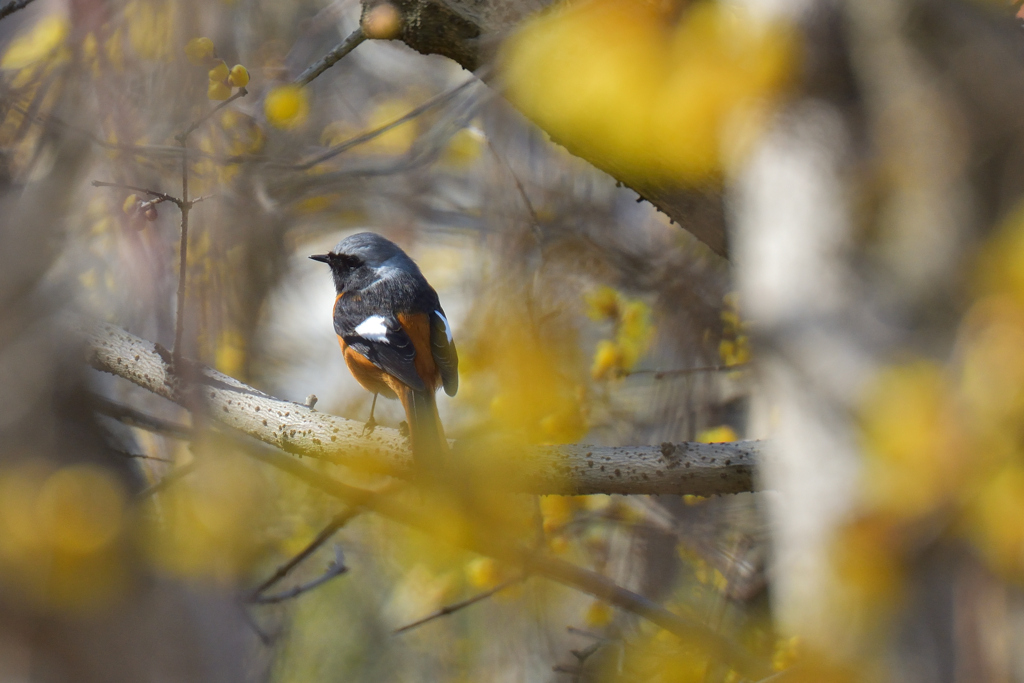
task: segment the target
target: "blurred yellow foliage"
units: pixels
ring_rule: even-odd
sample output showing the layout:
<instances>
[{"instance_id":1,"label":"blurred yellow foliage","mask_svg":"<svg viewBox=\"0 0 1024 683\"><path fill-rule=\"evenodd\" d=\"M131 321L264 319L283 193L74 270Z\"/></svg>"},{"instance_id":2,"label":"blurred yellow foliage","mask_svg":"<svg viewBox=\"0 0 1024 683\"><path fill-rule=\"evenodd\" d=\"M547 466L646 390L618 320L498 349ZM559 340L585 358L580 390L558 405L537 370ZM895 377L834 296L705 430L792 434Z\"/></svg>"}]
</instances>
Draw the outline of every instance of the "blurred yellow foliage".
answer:
<instances>
[{"instance_id":1,"label":"blurred yellow foliage","mask_svg":"<svg viewBox=\"0 0 1024 683\"><path fill-rule=\"evenodd\" d=\"M606 626L611 622L614 615L612 608L608 603L600 600L594 600L588 607L584 616L584 622L588 627L595 628L600 628Z\"/></svg>"},{"instance_id":2,"label":"blurred yellow foliage","mask_svg":"<svg viewBox=\"0 0 1024 683\"><path fill-rule=\"evenodd\" d=\"M586 294L584 298L587 308L587 315L593 320L598 321L618 319L619 315L620 295L616 290L608 286L604 285L598 287Z\"/></svg>"},{"instance_id":3,"label":"blurred yellow foliage","mask_svg":"<svg viewBox=\"0 0 1024 683\"><path fill-rule=\"evenodd\" d=\"M630 0L591 0L563 4L528 21L506 44L501 59L509 99L557 140L586 156L602 160L635 175L696 183L718 178L722 170L724 156L743 143L766 102L777 96L793 71L794 51L790 34L778 27L760 25L733 6L712 2L692 3L674 27L656 3Z\"/></svg>"},{"instance_id":4,"label":"blurred yellow foliage","mask_svg":"<svg viewBox=\"0 0 1024 683\"><path fill-rule=\"evenodd\" d=\"M211 453L203 453L203 462L197 473L184 477L155 496L152 505L153 522L142 541L156 566L170 573L187 577L207 578L227 582L233 581L250 566L263 542L264 520L268 491L254 463L239 457Z\"/></svg>"},{"instance_id":5,"label":"blurred yellow foliage","mask_svg":"<svg viewBox=\"0 0 1024 683\"><path fill-rule=\"evenodd\" d=\"M487 144L483 132L476 128L461 128L453 135L444 149L441 160L448 165L460 168L467 167L479 158L483 145Z\"/></svg>"},{"instance_id":6,"label":"blurred yellow foliage","mask_svg":"<svg viewBox=\"0 0 1024 683\"><path fill-rule=\"evenodd\" d=\"M797 635L787 638L778 639L772 658L772 667L777 671L781 671L792 667L796 662L798 658L800 645L800 639Z\"/></svg>"},{"instance_id":7,"label":"blurred yellow foliage","mask_svg":"<svg viewBox=\"0 0 1024 683\"><path fill-rule=\"evenodd\" d=\"M1003 468L979 489L968 508L967 531L994 568L1003 573L1015 577L1019 580L1024 579L1024 464L1012 463Z\"/></svg>"},{"instance_id":8,"label":"blurred yellow foliage","mask_svg":"<svg viewBox=\"0 0 1024 683\"><path fill-rule=\"evenodd\" d=\"M542 514L544 531L549 534L560 529L570 522L575 512L576 507L573 498L568 496L551 495L549 496L541 496L539 500L540 508Z\"/></svg>"},{"instance_id":9,"label":"blurred yellow foliage","mask_svg":"<svg viewBox=\"0 0 1024 683\"><path fill-rule=\"evenodd\" d=\"M275 87L267 94L264 104L264 109L267 119L274 127L287 130L296 128L302 125L307 119L310 107L308 91L300 86L289 84Z\"/></svg>"},{"instance_id":10,"label":"blurred yellow foliage","mask_svg":"<svg viewBox=\"0 0 1024 683\"><path fill-rule=\"evenodd\" d=\"M382 154L395 155L406 154L420 134L417 119L413 119L388 130L369 141L365 145L365 150ZM377 129L389 124L405 115L413 108L412 104L404 99L388 99L374 107L371 111L368 118L368 130Z\"/></svg>"},{"instance_id":11,"label":"blurred yellow foliage","mask_svg":"<svg viewBox=\"0 0 1024 683\"><path fill-rule=\"evenodd\" d=\"M568 335L540 339L532 325L512 310L504 307L482 312L474 318L482 323L480 335L460 347L460 372L464 383L459 398L476 407L485 407L491 424L499 435L528 443L558 444L578 441L587 430L585 389L575 378L579 370L578 349L574 338Z\"/></svg>"},{"instance_id":12,"label":"blurred yellow foliage","mask_svg":"<svg viewBox=\"0 0 1024 683\"><path fill-rule=\"evenodd\" d=\"M737 293L728 293L723 300L724 306L721 314L722 326L722 338L719 344L719 356L722 362L726 366L742 365L750 361L750 349L749 340L745 332L745 326L739 314L739 301Z\"/></svg>"},{"instance_id":13,"label":"blurred yellow foliage","mask_svg":"<svg viewBox=\"0 0 1024 683\"><path fill-rule=\"evenodd\" d=\"M70 25L67 19L59 14L49 14L38 21L32 29L19 35L13 39L0 61L0 68L7 69L20 69L37 63L52 56L64 43L69 33Z\"/></svg>"},{"instance_id":14,"label":"blurred yellow foliage","mask_svg":"<svg viewBox=\"0 0 1024 683\"><path fill-rule=\"evenodd\" d=\"M186 45L184 50L187 60L192 64L198 66L206 64L215 57L215 47L213 41L206 37L198 37L190 40Z\"/></svg>"},{"instance_id":15,"label":"blurred yellow foliage","mask_svg":"<svg viewBox=\"0 0 1024 683\"><path fill-rule=\"evenodd\" d=\"M484 590L488 590L496 586L501 581L501 576L500 567L495 559L484 557L479 557L471 561L466 567L465 573L469 584L475 588Z\"/></svg>"},{"instance_id":16,"label":"blurred yellow foliage","mask_svg":"<svg viewBox=\"0 0 1024 683\"><path fill-rule=\"evenodd\" d=\"M925 515L956 491L963 482L959 449L961 441L954 408L950 403L951 387L939 365L923 360L906 365L888 368L878 376L862 402L861 419L863 445L866 456L865 479L866 489L876 508L907 517Z\"/></svg>"},{"instance_id":17,"label":"blurred yellow foliage","mask_svg":"<svg viewBox=\"0 0 1024 683\"><path fill-rule=\"evenodd\" d=\"M900 535L899 519L882 514L867 514L847 524L836 540L833 551L833 560L836 571L847 593L848 609L869 612L894 608L902 589L903 572L901 551L904 540Z\"/></svg>"},{"instance_id":18,"label":"blurred yellow foliage","mask_svg":"<svg viewBox=\"0 0 1024 683\"><path fill-rule=\"evenodd\" d=\"M137 55L143 59L162 60L166 61L173 58L174 50L173 36L177 22L177 10L178 4L167 0L133 0L125 6L124 12L130 44Z\"/></svg>"},{"instance_id":19,"label":"blurred yellow foliage","mask_svg":"<svg viewBox=\"0 0 1024 683\"><path fill-rule=\"evenodd\" d=\"M115 542L123 535L127 522L126 499L121 483L107 470L93 465L77 465L54 470L43 463L30 462L0 471L0 583L19 590L18 598L38 601L57 607L88 606L109 598L119 587L125 577Z\"/></svg>"},{"instance_id":20,"label":"blurred yellow foliage","mask_svg":"<svg viewBox=\"0 0 1024 683\"><path fill-rule=\"evenodd\" d=\"M654 334L650 308L640 300L628 299L610 287L601 286L584 297L588 317L596 321L611 320L615 331L614 340L600 340L596 348L591 368L591 376L597 380L628 374L648 349Z\"/></svg>"}]
</instances>

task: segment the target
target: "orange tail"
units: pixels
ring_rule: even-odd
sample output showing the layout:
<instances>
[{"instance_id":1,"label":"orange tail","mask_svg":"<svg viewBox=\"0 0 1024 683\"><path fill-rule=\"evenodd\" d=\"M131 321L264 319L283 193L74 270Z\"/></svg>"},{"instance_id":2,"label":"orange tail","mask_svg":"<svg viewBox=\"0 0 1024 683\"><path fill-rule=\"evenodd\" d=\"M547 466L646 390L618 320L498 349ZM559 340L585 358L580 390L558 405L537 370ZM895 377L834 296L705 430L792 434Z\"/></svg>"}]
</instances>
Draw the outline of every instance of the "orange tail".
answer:
<instances>
[{"instance_id":1,"label":"orange tail","mask_svg":"<svg viewBox=\"0 0 1024 683\"><path fill-rule=\"evenodd\" d=\"M439 416L434 392L420 392L405 388L398 394L405 410L410 433L410 439L416 467L420 470L435 473L444 465L444 456L450 451Z\"/></svg>"}]
</instances>

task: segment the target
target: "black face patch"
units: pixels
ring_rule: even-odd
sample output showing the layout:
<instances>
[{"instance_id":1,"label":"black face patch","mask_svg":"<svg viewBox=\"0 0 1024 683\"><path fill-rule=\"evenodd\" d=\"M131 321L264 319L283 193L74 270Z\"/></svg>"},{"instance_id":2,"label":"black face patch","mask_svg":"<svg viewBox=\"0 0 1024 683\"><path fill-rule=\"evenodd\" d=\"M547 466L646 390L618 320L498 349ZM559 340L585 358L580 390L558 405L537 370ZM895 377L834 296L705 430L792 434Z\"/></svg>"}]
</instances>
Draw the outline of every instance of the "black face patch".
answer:
<instances>
[{"instance_id":1,"label":"black face patch","mask_svg":"<svg viewBox=\"0 0 1024 683\"><path fill-rule=\"evenodd\" d=\"M364 264L364 260L357 256L348 254L336 254L332 253L327 255L332 267L338 266L336 267L344 268L349 270L357 268Z\"/></svg>"}]
</instances>

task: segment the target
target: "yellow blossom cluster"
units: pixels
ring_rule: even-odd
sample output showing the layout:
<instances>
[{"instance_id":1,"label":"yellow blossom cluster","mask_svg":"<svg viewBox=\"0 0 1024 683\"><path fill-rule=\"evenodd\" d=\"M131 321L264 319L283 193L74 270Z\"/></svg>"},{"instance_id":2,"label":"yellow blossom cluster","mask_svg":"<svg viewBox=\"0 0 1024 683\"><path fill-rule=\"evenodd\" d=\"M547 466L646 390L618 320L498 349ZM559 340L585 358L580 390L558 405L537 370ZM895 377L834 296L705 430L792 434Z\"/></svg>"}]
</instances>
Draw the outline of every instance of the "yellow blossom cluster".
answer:
<instances>
[{"instance_id":1,"label":"yellow blossom cluster","mask_svg":"<svg viewBox=\"0 0 1024 683\"><path fill-rule=\"evenodd\" d=\"M288 84L275 87L267 95L264 102L264 109L267 120L275 127L286 130L297 128L305 122L309 114L310 106L308 92L304 87L293 84Z\"/></svg>"},{"instance_id":2,"label":"yellow blossom cluster","mask_svg":"<svg viewBox=\"0 0 1024 683\"><path fill-rule=\"evenodd\" d=\"M224 60L217 57L214 43L208 37L197 37L189 41L184 48L186 57L191 64L208 68L208 97L212 100L226 100L231 97L233 88L244 88L249 82L249 72L241 63L229 68Z\"/></svg>"},{"instance_id":3,"label":"yellow blossom cluster","mask_svg":"<svg viewBox=\"0 0 1024 683\"><path fill-rule=\"evenodd\" d=\"M729 293L724 298L724 308L721 314L722 326L722 338L719 344L719 356L724 366L736 366L748 363L750 359L750 347L749 340L745 332L745 326L739 315L738 297L736 293Z\"/></svg>"},{"instance_id":4,"label":"yellow blossom cluster","mask_svg":"<svg viewBox=\"0 0 1024 683\"><path fill-rule=\"evenodd\" d=\"M768 108L766 104L778 96L793 71L794 51L789 33L777 26L764 26L726 3L712 2L690 3L679 21L665 3L630 0L589 0L562 4L527 21L505 45L500 62L510 100L562 144L588 158L597 159L633 175L699 183L719 178L725 161L750 142Z\"/></svg>"},{"instance_id":5,"label":"yellow blossom cluster","mask_svg":"<svg viewBox=\"0 0 1024 683\"><path fill-rule=\"evenodd\" d=\"M625 297L611 287L600 286L586 296L587 314L592 320L613 323L614 338L601 340L596 348L591 369L592 378L598 380L627 375L648 349L654 334L650 308L642 301Z\"/></svg>"},{"instance_id":6,"label":"yellow blossom cluster","mask_svg":"<svg viewBox=\"0 0 1024 683\"><path fill-rule=\"evenodd\" d=\"M883 369L863 398L860 413L860 430L865 457L863 514L851 522L837 542L836 561L838 572L862 604L865 596L884 606L899 592L906 552L915 529L940 522L950 533L968 540L995 570L1012 579L1024 581L1024 439L1018 426L1024 418L1024 212L1019 212L987 243L978 258L973 299L960 324L954 352L949 360L912 359Z\"/></svg>"}]
</instances>

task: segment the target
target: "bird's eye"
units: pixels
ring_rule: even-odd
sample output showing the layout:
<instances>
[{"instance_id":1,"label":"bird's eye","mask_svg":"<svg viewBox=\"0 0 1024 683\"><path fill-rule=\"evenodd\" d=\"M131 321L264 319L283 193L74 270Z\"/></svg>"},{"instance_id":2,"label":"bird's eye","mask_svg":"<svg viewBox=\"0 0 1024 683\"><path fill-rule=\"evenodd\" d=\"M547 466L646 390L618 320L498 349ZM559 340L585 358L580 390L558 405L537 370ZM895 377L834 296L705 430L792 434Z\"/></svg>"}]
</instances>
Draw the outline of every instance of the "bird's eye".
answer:
<instances>
[{"instance_id":1,"label":"bird's eye","mask_svg":"<svg viewBox=\"0 0 1024 683\"><path fill-rule=\"evenodd\" d=\"M357 268L364 263L362 259L357 256L345 254L340 254L336 256L340 263L351 269Z\"/></svg>"}]
</instances>

